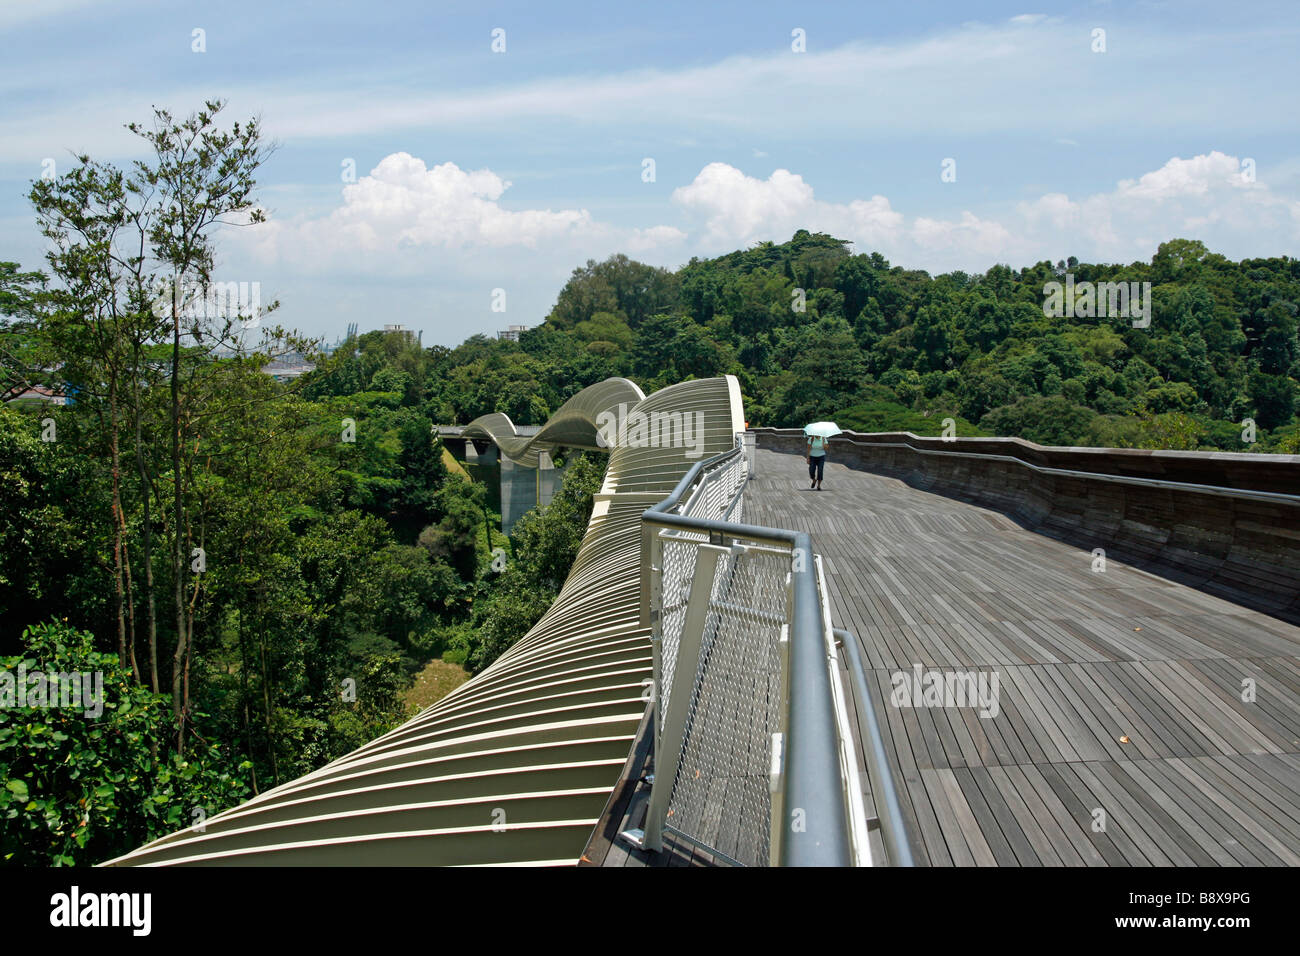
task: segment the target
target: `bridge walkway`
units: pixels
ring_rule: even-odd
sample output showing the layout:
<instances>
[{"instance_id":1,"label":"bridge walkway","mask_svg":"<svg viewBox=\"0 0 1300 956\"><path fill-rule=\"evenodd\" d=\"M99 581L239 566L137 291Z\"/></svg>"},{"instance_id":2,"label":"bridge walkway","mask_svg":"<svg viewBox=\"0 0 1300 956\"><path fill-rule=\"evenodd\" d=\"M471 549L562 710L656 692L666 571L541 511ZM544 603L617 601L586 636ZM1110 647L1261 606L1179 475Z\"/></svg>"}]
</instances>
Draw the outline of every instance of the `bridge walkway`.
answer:
<instances>
[{"instance_id":1,"label":"bridge walkway","mask_svg":"<svg viewBox=\"0 0 1300 956\"><path fill-rule=\"evenodd\" d=\"M809 491L804 462L798 456L760 449L746 495L746 522L809 532L824 561L835 625L853 630L861 644L918 863L932 865L1300 865L1300 627L1112 560L1096 571L1094 553L1029 531L999 512L913 488L896 479L828 463L823 491ZM928 672L981 674L990 693L997 677L996 707L891 705L896 687L916 688L918 664L922 689Z\"/></svg>"}]
</instances>

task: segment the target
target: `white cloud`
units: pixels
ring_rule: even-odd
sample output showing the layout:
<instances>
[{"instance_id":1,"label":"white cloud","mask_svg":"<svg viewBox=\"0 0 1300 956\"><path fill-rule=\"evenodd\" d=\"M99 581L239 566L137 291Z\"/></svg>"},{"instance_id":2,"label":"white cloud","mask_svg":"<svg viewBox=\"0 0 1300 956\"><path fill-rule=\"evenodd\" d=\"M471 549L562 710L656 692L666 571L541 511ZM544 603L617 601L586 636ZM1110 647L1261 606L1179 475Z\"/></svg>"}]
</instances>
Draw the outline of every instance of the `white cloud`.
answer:
<instances>
[{"instance_id":1,"label":"white cloud","mask_svg":"<svg viewBox=\"0 0 1300 956\"><path fill-rule=\"evenodd\" d=\"M1017 213L1029 227L1049 224L1058 234L1070 232L1084 239L1103 257L1127 259L1150 254L1150 236L1202 238L1213 248L1250 249L1237 255L1293 253L1300 236L1300 202L1275 193L1265 182L1248 180L1243 174L1243 159L1216 150L1186 159L1174 156L1159 168L1134 179L1121 180L1113 191L1086 197L1076 202L1059 192L1017 206Z\"/></svg>"},{"instance_id":2,"label":"white cloud","mask_svg":"<svg viewBox=\"0 0 1300 956\"><path fill-rule=\"evenodd\" d=\"M1188 159L1172 158L1160 169L1146 173L1137 180L1122 180L1117 193L1123 198L1160 200L1190 195L1205 196L1214 188L1221 186L1244 187L1249 185L1243 176L1240 160L1218 151Z\"/></svg>"},{"instance_id":3,"label":"white cloud","mask_svg":"<svg viewBox=\"0 0 1300 956\"><path fill-rule=\"evenodd\" d=\"M813 186L797 174L781 168L762 181L724 163L709 163L690 184L673 191L673 201L705 226L697 241L714 253L759 240L785 241L799 227L852 240L860 250L877 250L903 265L933 270L962 269L982 271L997 261L1021 265L1060 255L1062 250L1097 261L1126 261L1150 257L1159 241L1175 237L1202 238L1210 247L1244 255L1274 255L1294 251L1300 238L1300 203L1272 192L1266 184L1244 179L1241 159L1215 151L1185 159L1177 157L1138 178L1119 181L1114 190L1073 199L1063 192L1049 192L1032 201L994 205L991 211L960 210L955 218L907 217L880 194L838 205L815 199Z\"/></svg>"},{"instance_id":4,"label":"white cloud","mask_svg":"<svg viewBox=\"0 0 1300 956\"><path fill-rule=\"evenodd\" d=\"M820 200L804 177L783 167L760 179L724 162L709 163L670 196L681 223L629 228L598 220L586 209L509 209L503 202L511 184L489 169L467 171L448 161L431 167L406 152L392 153L342 193L342 204L324 217L271 222L236 239L257 261L282 263L306 273L342 272L389 275L428 275L434 255L440 268L483 275L525 271L564 271L577 262L622 251L658 264L672 264L692 254L714 255L761 240L786 241L798 228L824 232L852 241L859 250L880 251L898 264L937 271L982 271L997 261L1023 265L1068 253L1103 262L1149 258L1158 242L1175 236L1204 239L1211 247L1242 255L1293 252L1300 237L1300 204L1242 177L1240 159L1215 151L1189 158L1174 157L1157 169L1118 183L1114 189L1074 199L1062 191L1047 192L1033 200L954 210L950 216L907 215L882 194L837 204Z\"/></svg>"},{"instance_id":5,"label":"white cloud","mask_svg":"<svg viewBox=\"0 0 1300 956\"><path fill-rule=\"evenodd\" d=\"M678 245L688 238L686 233L675 227L663 225L634 230L626 242L627 251L636 253L653 252L659 253L668 248Z\"/></svg>"},{"instance_id":6,"label":"white cloud","mask_svg":"<svg viewBox=\"0 0 1300 956\"><path fill-rule=\"evenodd\" d=\"M588 209L508 209L500 202L511 184L489 169L466 171L449 161L430 167L421 159L402 151L385 156L370 172L342 189L342 204L324 217L281 220L271 217L263 227L231 234L232 240L245 246L247 253L263 260L292 264L309 271L377 269L389 275L428 272L430 252L440 250L444 261L478 261L500 270L505 252L513 247L536 252L549 261L561 256L606 255L621 247L643 253L682 242L686 235L674 226L660 225L642 229L622 229L594 220Z\"/></svg>"},{"instance_id":7,"label":"white cloud","mask_svg":"<svg viewBox=\"0 0 1300 956\"><path fill-rule=\"evenodd\" d=\"M1011 232L1000 223L981 219L968 211L963 211L958 221L937 220L926 217L918 217L913 224L911 231L912 238L921 249L943 252L955 252L963 256L982 255L987 262L990 258L1001 258L1015 241Z\"/></svg>"},{"instance_id":8,"label":"white cloud","mask_svg":"<svg viewBox=\"0 0 1300 956\"><path fill-rule=\"evenodd\" d=\"M812 183L786 168L761 179L723 162L707 163L691 181L672 192L669 211L681 221L638 228L612 225L581 209L509 209L503 204L511 184L489 169L467 171L450 162L431 166L408 153L393 153L342 193L341 205L325 216L271 221L255 228L233 230L231 237L242 274L288 289L286 278L319 277L321 282L297 282L293 298L311 301L322 315L342 308L325 289L384 286L409 303L413 327L438 328L441 341L459 341L467 331L442 315L449 306L490 326L501 318L489 311L490 291L498 286L510 290L511 315L537 322L576 263L622 251L654 264L676 266L692 255L718 255L759 240L786 241L800 227L853 241L858 251L878 251L899 265L938 273L957 269L981 273L997 262L1020 266L1073 254L1086 261L1149 260L1159 242L1175 237L1200 239L1229 257L1294 254L1300 245L1300 202L1278 194L1264 183L1242 180L1240 159L1217 151L1188 158L1174 157L1160 167L1102 192L1075 198L1056 190L1029 201L995 203L942 216L906 213L883 195L837 203L817 199Z\"/></svg>"},{"instance_id":9,"label":"white cloud","mask_svg":"<svg viewBox=\"0 0 1300 956\"><path fill-rule=\"evenodd\" d=\"M715 162L706 165L690 184L674 190L671 200L687 210L705 216L709 242L747 242L763 234L784 230L807 219L814 207L813 190L800 176L779 168L765 181L745 175L742 171L725 163Z\"/></svg>"},{"instance_id":10,"label":"white cloud","mask_svg":"<svg viewBox=\"0 0 1300 956\"><path fill-rule=\"evenodd\" d=\"M352 238L365 249L409 244L451 247L470 245L535 247L537 243L590 229L593 224L588 210L538 210L510 211L498 203L510 184L489 170L465 171L449 161L428 169L423 161L402 151L385 157L368 175L343 189L343 204L321 227Z\"/></svg>"},{"instance_id":11,"label":"white cloud","mask_svg":"<svg viewBox=\"0 0 1300 956\"><path fill-rule=\"evenodd\" d=\"M815 200L812 186L799 175L784 169L775 170L766 181L752 177L725 163L716 162L705 166L690 184L674 190L671 200L691 216L704 219L706 232L702 239L706 245L721 246L749 243L758 239L784 239L800 228L831 233L864 242L886 244L897 235L903 223L903 216L892 209L889 200L879 195L841 205Z\"/></svg>"}]
</instances>

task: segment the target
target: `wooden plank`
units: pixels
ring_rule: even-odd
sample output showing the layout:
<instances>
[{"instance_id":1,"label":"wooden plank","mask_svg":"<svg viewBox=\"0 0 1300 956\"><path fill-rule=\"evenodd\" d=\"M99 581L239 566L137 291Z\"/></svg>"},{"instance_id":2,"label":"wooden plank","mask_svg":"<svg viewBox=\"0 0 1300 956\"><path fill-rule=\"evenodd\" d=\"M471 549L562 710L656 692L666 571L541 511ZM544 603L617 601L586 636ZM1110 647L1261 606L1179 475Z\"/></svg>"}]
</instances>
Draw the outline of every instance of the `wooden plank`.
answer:
<instances>
[{"instance_id":1,"label":"wooden plank","mask_svg":"<svg viewBox=\"0 0 1300 956\"><path fill-rule=\"evenodd\" d=\"M1190 838L1189 851L1199 866L1214 864L1225 866L1237 865L1238 861L1190 810L1177 801L1169 801L1164 791L1155 778L1145 772L1146 761L1125 762L1112 764L1118 771L1127 774L1133 785L1140 789L1152 806L1158 806ZM1197 858L1203 849L1205 857Z\"/></svg>"},{"instance_id":2,"label":"wooden plank","mask_svg":"<svg viewBox=\"0 0 1300 956\"><path fill-rule=\"evenodd\" d=\"M1165 578L1115 557L1126 549L1109 547L1106 574L1092 572L1090 551L1020 525L1012 516L833 462L826 496L796 495L802 460L764 449L747 500L746 521L809 531L825 563L834 620L854 630L870 668L877 713L919 861L939 865L1096 865L1247 864L1295 862L1300 834L1300 627L1229 601L1232 593L1199 591L1179 581L1205 580L1202 568ZM927 671L998 671L1001 682L998 718L981 720L974 708L889 707L890 676L919 662ZM1132 554L1164 541L1130 521L1124 527ZM1255 676L1261 693L1251 705L1240 702L1240 679ZM1109 814L1105 832L1092 830L1092 810L1101 807Z\"/></svg>"},{"instance_id":3,"label":"wooden plank","mask_svg":"<svg viewBox=\"0 0 1300 956\"><path fill-rule=\"evenodd\" d=\"M1117 834L1121 839L1114 839L1108 829L1099 830L1094 828L1098 822L1093 814L1098 807L1097 802L1073 773L1067 765L1043 765L1036 768L1070 815L1079 825L1080 830L1107 864L1116 866L1129 865L1129 857L1127 852L1132 845L1122 833ZM1132 848L1132 854L1139 856L1136 848Z\"/></svg>"},{"instance_id":4,"label":"wooden plank","mask_svg":"<svg viewBox=\"0 0 1300 956\"><path fill-rule=\"evenodd\" d=\"M1014 866L1019 864L1015 853L1003 832L1000 825L974 778L973 774L967 768L957 768L952 771L953 778L961 788L963 797L979 829L981 837L993 856L996 864L1000 866Z\"/></svg>"},{"instance_id":5,"label":"wooden plank","mask_svg":"<svg viewBox=\"0 0 1300 956\"><path fill-rule=\"evenodd\" d=\"M1180 773L1224 812L1245 827L1255 839L1279 860L1289 865L1300 865L1300 856L1274 835L1268 824L1260 821L1258 814L1236 804L1218 783L1207 764L1207 758L1190 758L1186 761L1172 757L1167 763Z\"/></svg>"},{"instance_id":6,"label":"wooden plank","mask_svg":"<svg viewBox=\"0 0 1300 956\"><path fill-rule=\"evenodd\" d=\"M921 771L922 780L944 837L945 844L955 866L975 866L975 857L969 848L959 819L950 802L950 796L939 776L939 771L930 769Z\"/></svg>"},{"instance_id":7,"label":"wooden plank","mask_svg":"<svg viewBox=\"0 0 1300 956\"><path fill-rule=\"evenodd\" d=\"M1076 781L1080 799L1093 804L1089 814L1100 808L1104 813L1105 833L1121 851L1126 865L1139 866L1170 865L1168 858L1144 836L1140 828L1131 820L1126 802L1101 780L1085 764L1060 764L1064 779Z\"/></svg>"},{"instance_id":8,"label":"wooden plank","mask_svg":"<svg viewBox=\"0 0 1300 956\"><path fill-rule=\"evenodd\" d=\"M1105 859L1082 830L1080 823L1069 811L1056 792L1044 777L1038 767L1031 765L1015 768L1011 768L1023 775L1026 785L1031 788L1043 808L1055 822L1060 831L1069 842L1079 865L1096 866L1106 865Z\"/></svg>"},{"instance_id":9,"label":"wooden plank","mask_svg":"<svg viewBox=\"0 0 1300 956\"><path fill-rule=\"evenodd\" d=\"M1040 822L1025 801L1020 789L1010 775L1013 768L993 767L988 769L989 777L1002 793L1009 810L1019 825L1041 864L1052 866L1062 865L1064 861L1060 857L1053 842L1048 836Z\"/></svg>"},{"instance_id":10,"label":"wooden plank","mask_svg":"<svg viewBox=\"0 0 1300 956\"><path fill-rule=\"evenodd\" d=\"M1271 853L1244 828L1231 818L1223 814L1218 807L1164 760L1134 762L1161 785L1164 797L1184 809L1229 853L1243 866L1276 865L1282 862Z\"/></svg>"},{"instance_id":11,"label":"wooden plank","mask_svg":"<svg viewBox=\"0 0 1300 956\"><path fill-rule=\"evenodd\" d=\"M993 779L989 768L972 768L971 773L987 806L997 821L1000 831L1012 849L1019 865L1026 866L1041 866L1041 858L1023 830L1014 812L1008 805L1004 794Z\"/></svg>"},{"instance_id":12,"label":"wooden plank","mask_svg":"<svg viewBox=\"0 0 1300 956\"><path fill-rule=\"evenodd\" d=\"M1104 777L1115 793L1123 795L1128 807L1128 811L1147 836L1178 866L1200 865L1214 865L1214 857L1194 840L1188 830L1179 825L1181 821L1169 813L1169 807L1160 801L1154 799L1129 775L1121 771L1119 764L1107 761L1094 764L1093 768L1098 775Z\"/></svg>"},{"instance_id":13,"label":"wooden plank","mask_svg":"<svg viewBox=\"0 0 1300 956\"><path fill-rule=\"evenodd\" d=\"M943 788L955 819L966 843L974 864L980 866L997 866L997 861L977 822L961 786L952 770L935 771L936 776Z\"/></svg>"}]
</instances>

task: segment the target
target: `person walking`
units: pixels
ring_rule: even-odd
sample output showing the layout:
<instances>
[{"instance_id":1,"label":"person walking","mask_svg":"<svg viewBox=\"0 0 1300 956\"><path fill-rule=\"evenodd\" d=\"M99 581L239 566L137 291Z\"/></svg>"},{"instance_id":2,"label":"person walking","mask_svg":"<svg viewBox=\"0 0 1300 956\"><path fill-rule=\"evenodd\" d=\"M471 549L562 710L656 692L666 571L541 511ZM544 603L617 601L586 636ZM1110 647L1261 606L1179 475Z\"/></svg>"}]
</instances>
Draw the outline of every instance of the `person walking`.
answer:
<instances>
[{"instance_id":1,"label":"person walking","mask_svg":"<svg viewBox=\"0 0 1300 956\"><path fill-rule=\"evenodd\" d=\"M821 490L825 464L828 438L818 435L808 435L805 459L808 464L811 490Z\"/></svg>"}]
</instances>

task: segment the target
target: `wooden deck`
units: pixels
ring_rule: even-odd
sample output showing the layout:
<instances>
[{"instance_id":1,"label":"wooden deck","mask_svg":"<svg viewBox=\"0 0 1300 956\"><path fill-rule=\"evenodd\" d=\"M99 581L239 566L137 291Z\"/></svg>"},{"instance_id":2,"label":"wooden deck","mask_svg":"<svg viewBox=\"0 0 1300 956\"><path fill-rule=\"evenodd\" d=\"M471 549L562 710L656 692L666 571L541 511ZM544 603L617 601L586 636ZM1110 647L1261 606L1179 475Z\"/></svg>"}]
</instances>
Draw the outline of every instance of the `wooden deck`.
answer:
<instances>
[{"instance_id":1,"label":"wooden deck","mask_svg":"<svg viewBox=\"0 0 1300 956\"><path fill-rule=\"evenodd\" d=\"M900 481L828 463L823 491L811 492L800 457L760 449L746 496L745 521L809 532L825 564L835 626L852 629L862 646L918 863L933 865L1291 865L1300 863L1300 628L1111 559L1099 574L1090 551L1027 531L1001 513L912 488ZM917 665L942 672L965 671L999 676L998 715L982 719L972 707L892 707L891 676ZM1254 682L1254 701L1242 702L1247 681Z\"/></svg>"}]
</instances>

